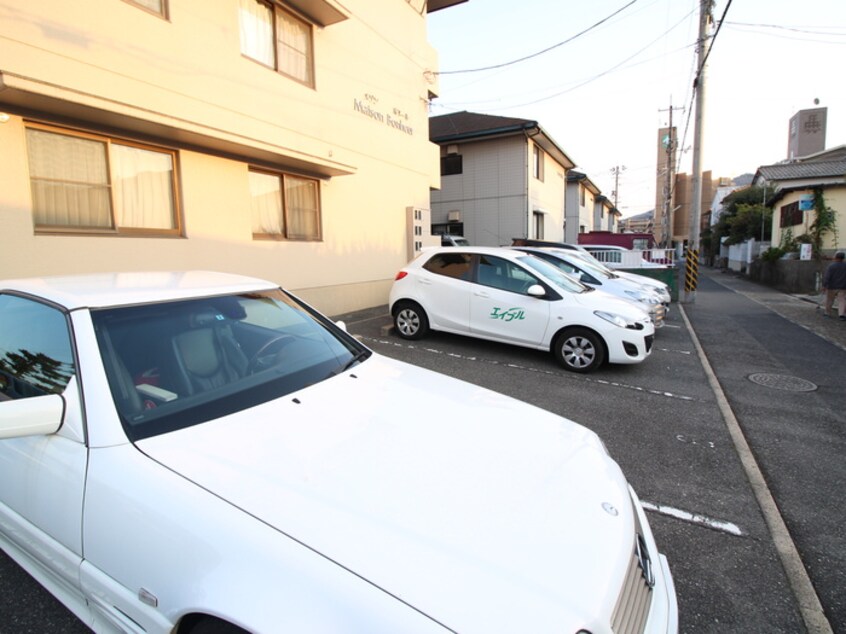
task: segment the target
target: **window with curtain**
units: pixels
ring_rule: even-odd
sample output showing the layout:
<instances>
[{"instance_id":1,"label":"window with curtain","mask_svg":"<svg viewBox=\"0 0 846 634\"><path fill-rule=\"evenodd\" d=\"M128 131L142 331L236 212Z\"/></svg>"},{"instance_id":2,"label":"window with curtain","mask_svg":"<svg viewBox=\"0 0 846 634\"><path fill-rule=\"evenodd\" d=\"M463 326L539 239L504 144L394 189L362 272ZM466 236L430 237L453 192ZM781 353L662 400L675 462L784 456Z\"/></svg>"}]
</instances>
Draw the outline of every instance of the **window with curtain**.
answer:
<instances>
[{"instance_id":1,"label":"window with curtain","mask_svg":"<svg viewBox=\"0 0 846 634\"><path fill-rule=\"evenodd\" d=\"M251 204L252 230L254 238L284 239L293 240L314 241L322 239L318 181L311 179L285 174L276 174L251 170L249 174L249 189Z\"/></svg>"},{"instance_id":2,"label":"window with curtain","mask_svg":"<svg viewBox=\"0 0 846 634\"><path fill-rule=\"evenodd\" d=\"M239 0L239 23L242 54L309 86L314 86L313 69L313 48L312 27L308 22L272 3L261 0Z\"/></svg>"},{"instance_id":3,"label":"window with curtain","mask_svg":"<svg viewBox=\"0 0 846 634\"><path fill-rule=\"evenodd\" d=\"M178 233L175 187L175 156L173 152L135 145L104 137L28 127L26 132L34 221L37 230L88 232L103 232Z\"/></svg>"}]
</instances>

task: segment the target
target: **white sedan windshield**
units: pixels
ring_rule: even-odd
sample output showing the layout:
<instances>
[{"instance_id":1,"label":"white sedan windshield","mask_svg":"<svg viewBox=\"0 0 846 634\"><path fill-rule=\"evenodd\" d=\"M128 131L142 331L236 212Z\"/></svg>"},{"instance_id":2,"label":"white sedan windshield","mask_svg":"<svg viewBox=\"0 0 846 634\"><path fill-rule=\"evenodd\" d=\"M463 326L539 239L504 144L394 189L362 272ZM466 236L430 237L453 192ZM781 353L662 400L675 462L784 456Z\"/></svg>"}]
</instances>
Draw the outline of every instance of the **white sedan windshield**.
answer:
<instances>
[{"instance_id":1,"label":"white sedan windshield","mask_svg":"<svg viewBox=\"0 0 846 634\"><path fill-rule=\"evenodd\" d=\"M540 273L549 280L565 291L572 293L582 293L592 291L593 289L583 284L575 278L568 275L539 257L528 255L518 258L520 262Z\"/></svg>"},{"instance_id":2,"label":"white sedan windshield","mask_svg":"<svg viewBox=\"0 0 846 634\"><path fill-rule=\"evenodd\" d=\"M114 400L128 436L136 440L200 423L276 398L331 377L370 354L354 339L280 290L276 290L92 311L98 342Z\"/></svg>"}]
</instances>

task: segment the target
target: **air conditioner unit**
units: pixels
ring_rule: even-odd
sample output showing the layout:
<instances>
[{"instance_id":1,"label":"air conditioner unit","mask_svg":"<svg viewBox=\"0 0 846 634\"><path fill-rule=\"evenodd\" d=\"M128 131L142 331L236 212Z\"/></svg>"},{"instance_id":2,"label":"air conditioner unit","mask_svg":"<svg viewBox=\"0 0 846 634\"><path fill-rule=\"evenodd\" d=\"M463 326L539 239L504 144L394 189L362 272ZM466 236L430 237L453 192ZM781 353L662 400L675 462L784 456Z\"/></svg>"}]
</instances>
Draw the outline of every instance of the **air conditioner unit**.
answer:
<instances>
[{"instance_id":1,"label":"air conditioner unit","mask_svg":"<svg viewBox=\"0 0 846 634\"><path fill-rule=\"evenodd\" d=\"M448 222L461 222L461 212L458 210L452 210L448 212Z\"/></svg>"}]
</instances>

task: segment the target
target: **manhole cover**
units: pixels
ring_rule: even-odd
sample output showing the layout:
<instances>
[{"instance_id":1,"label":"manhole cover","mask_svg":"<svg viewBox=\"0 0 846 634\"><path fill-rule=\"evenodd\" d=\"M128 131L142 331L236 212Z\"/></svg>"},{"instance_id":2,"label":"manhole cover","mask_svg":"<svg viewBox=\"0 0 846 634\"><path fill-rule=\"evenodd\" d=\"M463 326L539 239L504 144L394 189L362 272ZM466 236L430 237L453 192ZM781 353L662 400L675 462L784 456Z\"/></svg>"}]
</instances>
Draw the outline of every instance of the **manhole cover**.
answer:
<instances>
[{"instance_id":1,"label":"manhole cover","mask_svg":"<svg viewBox=\"0 0 846 634\"><path fill-rule=\"evenodd\" d=\"M815 391L819 387L812 382L793 376L765 373L756 373L748 376L749 380L755 383L763 386L781 390L803 392Z\"/></svg>"}]
</instances>

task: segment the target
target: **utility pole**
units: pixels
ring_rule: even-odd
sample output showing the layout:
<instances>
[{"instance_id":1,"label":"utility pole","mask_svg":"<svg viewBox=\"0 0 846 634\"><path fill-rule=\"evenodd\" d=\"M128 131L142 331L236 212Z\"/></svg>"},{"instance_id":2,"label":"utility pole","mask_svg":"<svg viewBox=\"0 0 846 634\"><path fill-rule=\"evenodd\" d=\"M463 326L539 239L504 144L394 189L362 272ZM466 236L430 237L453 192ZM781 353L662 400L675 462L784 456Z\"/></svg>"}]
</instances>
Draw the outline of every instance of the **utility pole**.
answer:
<instances>
[{"instance_id":1,"label":"utility pole","mask_svg":"<svg viewBox=\"0 0 846 634\"><path fill-rule=\"evenodd\" d=\"M713 23L712 11L714 0L700 0L700 15L697 63L699 70L694 81L695 99L692 178L693 186L690 214L689 241L686 257L685 288L684 303L695 303L695 296L698 278L698 267L702 193L703 189L702 176L702 161L706 75L706 62L711 42L710 29Z\"/></svg>"},{"instance_id":2,"label":"utility pole","mask_svg":"<svg viewBox=\"0 0 846 634\"><path fill-rule=\"evenodd\" d=\"M611 172L614 176L615 180L615 184L613 194L614 208L619 210L618 203L619 181L619 177L621 173L627 169L625 165L621 166L618 165L611 169Z\"/></svg>"},{"instance_id":3,"label":"utility pole","mask_svg":"<svg viewBox=\"0 0 846 634\"><path fill-rule=\"evenodd\" d=\"M672 208L672 187L676 157L677 137L673 124L673 110L684 110L683 107L673 107L671 98L668 110L659 110L659 112L669 112L669 122L666 136L661 140L666 154L661 204L662 211L661 218L661 238L658 245L664 248L671 246L672 238L670 234ZM657 214L657 207L655 213Z\"/></svg>"}]
</instances>

